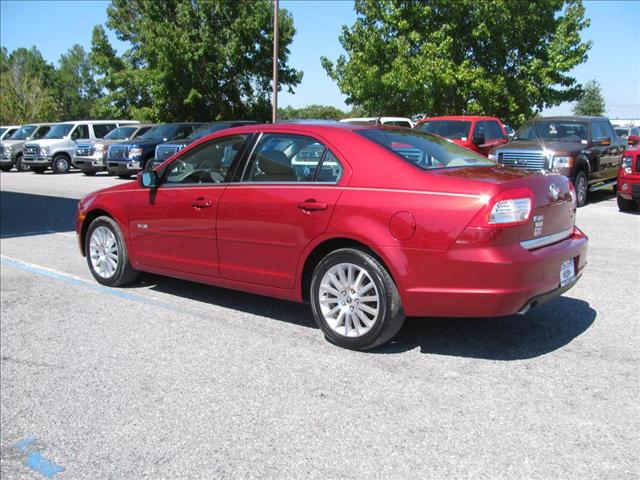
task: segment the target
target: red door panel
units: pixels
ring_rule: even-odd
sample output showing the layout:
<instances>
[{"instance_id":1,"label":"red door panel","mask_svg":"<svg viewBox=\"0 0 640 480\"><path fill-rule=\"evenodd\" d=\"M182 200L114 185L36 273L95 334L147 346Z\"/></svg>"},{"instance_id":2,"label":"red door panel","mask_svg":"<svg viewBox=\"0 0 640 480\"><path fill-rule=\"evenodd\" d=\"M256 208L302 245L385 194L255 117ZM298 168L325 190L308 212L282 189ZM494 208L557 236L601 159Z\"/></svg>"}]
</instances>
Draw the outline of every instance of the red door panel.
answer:
<instances>
[{"instance_id":1,"label":"red door panel","mask_svg":"<svg viewBox=\"0 0 640 480\"><path fill-rule=\"evenodd\" d=\"M245 184L228 186L219 202L217 227L220 262L220 275L225 278L283 288L294 288L296 268L301 254L308 243L326 230L336 202L343 189L334 186L312 185L268 185Z\"/></svg>"},{"instance_id":2,"label":"red door panel","mask_svg":"<svg viewBox=\"0 0 640 480\"><path fill-rule=\"evenodd\" d=\"M134 192L131 198L129 224L131 239L130 244L137 261L144 265L209 276L219 276L215 221L218 203L225 186L221 185L198 187L160 187L155 192L145 189Z\"/></svg>"}]
</instances>

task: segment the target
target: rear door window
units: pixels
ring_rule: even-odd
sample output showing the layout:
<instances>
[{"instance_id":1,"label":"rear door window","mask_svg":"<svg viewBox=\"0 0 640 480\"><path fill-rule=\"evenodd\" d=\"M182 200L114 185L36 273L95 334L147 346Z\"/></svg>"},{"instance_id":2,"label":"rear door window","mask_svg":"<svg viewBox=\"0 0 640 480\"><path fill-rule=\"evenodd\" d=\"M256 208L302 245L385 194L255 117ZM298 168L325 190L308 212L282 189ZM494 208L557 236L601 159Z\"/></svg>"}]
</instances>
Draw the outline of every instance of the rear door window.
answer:
<instances>
[{"instance_id":1,"label":"rear door window","mask_svg":"<svg viewBox=\"0 0 640 480\"><path fill-rule=\"evenodd\" d=\"M33 136L33 139L38 139L42 138L48 133L51 128L50 126L40 126L36 131Z\"/></svg>"},{"instance_id":2,"label":"rear door window","mask_svg":"<svg viewBox=\"0 0 640 480\"><path fill-rule=\"evenodd\" d=\"M102 138L107 135L110 131L114 130L117 126L116 124L94 124L93 126L94 134L96 138Z\"/></svg>"}]
</instances>

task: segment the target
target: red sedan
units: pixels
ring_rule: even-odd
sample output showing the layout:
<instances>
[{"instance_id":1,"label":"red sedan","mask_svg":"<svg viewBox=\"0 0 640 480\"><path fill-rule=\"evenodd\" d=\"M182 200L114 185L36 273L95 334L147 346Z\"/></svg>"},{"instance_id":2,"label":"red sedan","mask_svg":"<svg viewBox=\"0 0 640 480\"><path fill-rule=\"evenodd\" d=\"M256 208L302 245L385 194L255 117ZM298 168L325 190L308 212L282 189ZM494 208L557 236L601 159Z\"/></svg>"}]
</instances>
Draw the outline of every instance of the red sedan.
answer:
<instances>
[{"instance_id":1,"label":"red sedan","mask_svg":"<svg viewBox=\"0 0 640 480\"><path fill-rule=\"evenodd\" d=\"M78 203L77 226L80 248L95 279L103 285L122 286L134 280L139 270L301 302L310 302L316 321L330 342L352 349L369 349L392 339L408 316L493 317L521 313L573 287L586 264L587 237L575 226L576 198L570 182L560 175L535 175L504 167L437 136L413 130L334 123L251 125L217 132L185 148L152 171L141 172L136 181L89 194Z\"/></svg>"}]
</instances>

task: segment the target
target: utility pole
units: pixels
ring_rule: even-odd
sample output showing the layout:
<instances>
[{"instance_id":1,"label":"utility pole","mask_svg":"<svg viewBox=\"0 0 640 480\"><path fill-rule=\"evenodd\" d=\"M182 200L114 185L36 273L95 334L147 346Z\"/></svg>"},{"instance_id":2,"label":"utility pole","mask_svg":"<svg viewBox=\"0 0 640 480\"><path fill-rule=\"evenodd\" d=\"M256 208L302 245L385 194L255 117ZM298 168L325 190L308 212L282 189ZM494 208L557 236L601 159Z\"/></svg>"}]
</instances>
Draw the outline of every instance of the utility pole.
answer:
<instances>
[{"instance_id":1,"label":"utility pole","mask_svg":"<svg viewBox=\"0 0 640 480\"><path fill-rule=\"evenodd\" d=\"M278 104L277 100L278 90L278 61L279 39L279 0L274 0L274 12L273 35L273 83L272 106L272 123L276 123L277 119L277 112Z\"/></svg>"}]
</instances>

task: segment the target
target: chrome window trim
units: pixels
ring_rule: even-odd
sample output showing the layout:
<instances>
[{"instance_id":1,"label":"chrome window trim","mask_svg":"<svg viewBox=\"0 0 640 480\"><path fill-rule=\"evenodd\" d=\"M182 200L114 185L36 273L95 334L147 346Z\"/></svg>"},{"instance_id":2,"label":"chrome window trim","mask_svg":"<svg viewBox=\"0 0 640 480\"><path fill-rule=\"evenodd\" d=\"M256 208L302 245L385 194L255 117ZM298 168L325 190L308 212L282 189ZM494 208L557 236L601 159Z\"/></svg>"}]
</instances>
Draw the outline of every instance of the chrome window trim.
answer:
<instances>
[{"instance_id":1,"label":"chrome window trim","mask_svg":"<svg viewBox=\"0 0 640 480\"><path fill-rule=\"evenodd\" d=\"M520 242L520 245L527 250L531 250L552 244L560 241L570 237L574 231L574 227L552 234L546 236L528 240Z\"/></svg>"}]
</instances>

